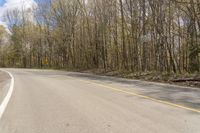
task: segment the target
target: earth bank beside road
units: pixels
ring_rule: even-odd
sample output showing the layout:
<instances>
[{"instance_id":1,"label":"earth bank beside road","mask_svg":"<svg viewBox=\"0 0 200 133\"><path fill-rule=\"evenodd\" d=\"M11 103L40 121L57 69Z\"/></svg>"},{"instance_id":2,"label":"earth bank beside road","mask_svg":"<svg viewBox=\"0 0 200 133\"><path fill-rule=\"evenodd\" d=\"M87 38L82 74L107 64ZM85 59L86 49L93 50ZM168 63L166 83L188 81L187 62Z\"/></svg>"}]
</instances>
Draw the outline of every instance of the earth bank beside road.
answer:
<instances>
[{"instance_id":1,"label":"earth bank beside road","mask_svg":"<svg viewBox=\"0 0 200 133\"><path fill-rule=\"evenodd\" d=\"M191 74L187 73L177 74L171 73L165 73L147 72L135 72L135 73L127 71L108 71L96 69L91 69L93 70L83 70L77 71L77 72L93 74L104 76L108 76L129 79L145 81L153 82L158 83L167 83L169 84L183 86L196 87L200 88L200 73L195 73Z\"/></svg>"},{"instance_id":2,"label":"earth bank beside road","mask_svg":"<svg viewBox=\"0 0 200 133\"><path fill-rule=\"evenodd\" d=\"M11 78L8 73L5 72L0 70L0 104L1 104L8 91Z\"/></svg>"}]
</instances>

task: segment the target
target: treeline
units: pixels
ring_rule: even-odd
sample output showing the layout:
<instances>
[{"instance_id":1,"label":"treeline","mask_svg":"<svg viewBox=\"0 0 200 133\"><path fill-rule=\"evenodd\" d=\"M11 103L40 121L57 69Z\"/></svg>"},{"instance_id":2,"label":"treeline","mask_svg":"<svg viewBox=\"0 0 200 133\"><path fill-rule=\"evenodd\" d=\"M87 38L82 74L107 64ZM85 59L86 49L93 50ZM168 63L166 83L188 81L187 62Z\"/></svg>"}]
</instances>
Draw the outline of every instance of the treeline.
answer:
<instances>
[{"instance_id":1,"label":"treeline","mask_svg":"<svg viewBox=\"0 0 200 133\"><path fill-rule=\"evenodd\" d=\"M7 19L8 25L11 32L10 39L10 44L3 48L6 50L1 55L0 65L6 67L44 68L85 69L102 69L106 71L115 70L120 71L141 72L148 71L173 73L196 72L200 72L200 0L58 0L42 1L32 10L17 10L8 12L5 16Z\"/></svg>"}]
</instances>

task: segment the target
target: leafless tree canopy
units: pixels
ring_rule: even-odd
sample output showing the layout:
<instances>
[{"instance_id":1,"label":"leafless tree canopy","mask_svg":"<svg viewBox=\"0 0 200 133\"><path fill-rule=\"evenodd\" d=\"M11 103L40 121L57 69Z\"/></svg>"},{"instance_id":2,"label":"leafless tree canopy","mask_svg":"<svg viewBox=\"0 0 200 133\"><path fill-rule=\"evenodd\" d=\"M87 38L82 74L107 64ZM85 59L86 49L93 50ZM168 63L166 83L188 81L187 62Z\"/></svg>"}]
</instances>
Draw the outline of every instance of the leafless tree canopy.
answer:
<instances>
[{"instance_id":1,"label":"leafless tree canopy","mask_svg":"<svg viewBox=\"0 0 200 133\"><path fill-rule=\"evenodd\" d=\"M26 11L20 11L8 12L7 17L12 34L10 44L0 54L0 65L10 67L21 67L79 69L102 69L106 71L110 70L135 72L150 71L173 73L196 72L200 72L200 0L50 0L43 1L39 2L38 7L34 11L35 18L33 22L27 19Z\"/></svg>"}]
</instances>

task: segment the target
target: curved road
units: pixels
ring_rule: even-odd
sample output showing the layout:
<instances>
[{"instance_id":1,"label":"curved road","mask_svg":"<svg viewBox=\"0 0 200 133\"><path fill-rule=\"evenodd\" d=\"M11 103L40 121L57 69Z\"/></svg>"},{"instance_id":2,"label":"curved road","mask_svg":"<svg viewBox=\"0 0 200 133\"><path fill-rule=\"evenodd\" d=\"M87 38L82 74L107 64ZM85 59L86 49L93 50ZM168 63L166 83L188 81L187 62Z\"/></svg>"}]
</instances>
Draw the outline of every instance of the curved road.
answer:
<instances>
[{"instance_id":1,"label":"curved road","mask_svg":"<svg viewBox=\"0 0 200 133\"><path fill-rule=\"evenodd\" d=\"M200 133L200 113L182 108L180 107L188 107L198 111L200 107L199 97L200 93L198 89L175 87L172 92L173 86L165 86L156 84L144 83L141 81L130 82L129 80L124 80L112 78L88 75L86 74L70 73L66 72L49 70L41 71L43 70L13 69L6 69L12 73L15 79L14 90L13 94L0 122L0 133ZM153 97L159 100L167 101L182 106L178 107L165 104L143 97L135 95L135 92L146 96ZM122 90L115 89L115 87L119 88ZM165 96L169 97L168 100ZM192 101L192 103L187 101Z\"/></svg>"}]
</instances>

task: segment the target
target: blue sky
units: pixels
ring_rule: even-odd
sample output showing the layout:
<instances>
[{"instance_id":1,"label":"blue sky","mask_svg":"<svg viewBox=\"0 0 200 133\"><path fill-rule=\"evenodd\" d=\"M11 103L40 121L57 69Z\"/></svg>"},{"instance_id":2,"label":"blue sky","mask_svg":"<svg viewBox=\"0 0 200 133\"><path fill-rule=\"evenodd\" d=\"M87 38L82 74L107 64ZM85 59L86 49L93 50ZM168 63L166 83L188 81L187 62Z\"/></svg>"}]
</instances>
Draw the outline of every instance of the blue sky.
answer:
<instances>
[{"instance_id":1,"label":"blue sky","mask_svg":"<svg viewBox=\"0 0 200 133\"><path fill-rule=\"evenodd\" d=\"M2 6L5 2L5 0L0 0L0 6Z\"/></svg>"},{"instance_id":2,"label":"blue sky","mask_svg":"<svg viewBox=\"0 0 200 133\"><path fill-rule=\"evenodd\" d=\"M5 13L10 10L19 9L21 9L23 4L23 8L27 9L29 9L33 7L33 5L37 5L36 1L38 0L0 0L0 25L2 25L6 27L7 29L7 23L5 19L4 18Z\"/></svg>"},{"instance_id":3,"label":"blue sky","mask_svg":"<svg viewBox=\"0 0 200 133\"><path fill-rule=\"evenodd\" d=\"M0 6L4 6L2 5L7 1L5 0L0 0ZM36 2L38 1L36 0L35 0Z\"/></svg>"}]
</instances>

